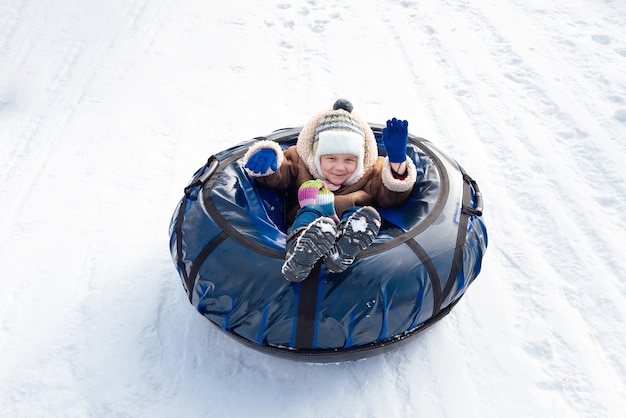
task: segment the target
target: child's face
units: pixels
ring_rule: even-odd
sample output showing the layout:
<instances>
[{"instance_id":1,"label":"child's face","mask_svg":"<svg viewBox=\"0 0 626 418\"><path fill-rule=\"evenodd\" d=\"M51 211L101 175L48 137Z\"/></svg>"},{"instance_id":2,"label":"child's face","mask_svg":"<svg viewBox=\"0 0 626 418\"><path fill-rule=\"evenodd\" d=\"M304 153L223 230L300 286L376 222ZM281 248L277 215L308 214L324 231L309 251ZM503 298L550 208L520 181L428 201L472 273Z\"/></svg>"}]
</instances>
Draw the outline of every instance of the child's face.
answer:
<instances>
[{"instance_id":1,"label":"child's face","mask_svg":"<svg viewBox=\"0 0 626 418\"><path fill-rule=\"evenodd\" d=\"M320 157L320 165L322 170L322 174L326 180L336 185L341 185L350 178L357 168L358 157L350 154L327 154Z\"/></svg>"}]
</instances>

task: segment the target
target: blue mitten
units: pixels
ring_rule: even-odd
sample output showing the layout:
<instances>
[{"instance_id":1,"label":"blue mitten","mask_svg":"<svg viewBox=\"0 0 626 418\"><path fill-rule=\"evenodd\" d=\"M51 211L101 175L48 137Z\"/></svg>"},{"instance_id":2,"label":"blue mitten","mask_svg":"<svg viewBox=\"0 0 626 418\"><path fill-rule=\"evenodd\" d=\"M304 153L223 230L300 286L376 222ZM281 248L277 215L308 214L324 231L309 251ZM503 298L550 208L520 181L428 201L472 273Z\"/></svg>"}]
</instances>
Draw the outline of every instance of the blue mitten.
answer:
<instances>
[{"instance_id":1,"label":"blue mitten","mask_svg":"<svg viewBox=\"0 0 626 418\"><path fill-rule=\"evenodd\" d=\"M250 156L244 167L255 173L260 174L265 174L270 168L274 171L278 170L277 169L277 156L275 152L271 149L267 148L262 148Z\"/></svg>"},{"instance_id":2,"label":"blue mitten","mask_svg":"<svg viewBox=\"0 0 626 418\"><path fill-rule=\"evenodd\" d=\"M382 133L383 142L390 162L395 163L403 163L406 159L406 150L408 138L408 121L404 120L399 120L395 118L387 121L386 128L383 128Z\"/></svg>"}]
</instances>

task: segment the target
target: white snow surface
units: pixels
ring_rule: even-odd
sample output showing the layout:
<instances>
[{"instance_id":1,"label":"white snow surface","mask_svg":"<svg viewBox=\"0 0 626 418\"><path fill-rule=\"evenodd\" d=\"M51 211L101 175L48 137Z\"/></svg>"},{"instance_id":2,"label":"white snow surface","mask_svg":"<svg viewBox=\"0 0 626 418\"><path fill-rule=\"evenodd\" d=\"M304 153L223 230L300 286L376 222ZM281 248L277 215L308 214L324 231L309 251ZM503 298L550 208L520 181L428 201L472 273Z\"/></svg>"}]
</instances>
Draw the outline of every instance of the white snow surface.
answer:
<instances>
[{"instance_id":1,"label":"white snow surface","mask_svg":"<svg viewBox=\"0 0 626 418\"><path fill-rule=\"evenodd\" d=\"M624 417L626 406L626 4L621 0L446 0L438 1L358 0L204 1L140 0L2 0L0 7L0 416L11 417ZM360 361L320 365L290 361L252 350L227 336L194 310L187 300L167 247L169 220L189 178L213 154L238 143L286 127L299 126L340 97L351 99L357 112L370 122L383 123L390 117L407 119L412 134L427 138L459 162L478 181L485 198L485 217L490 239L481 274L449 316L399 349Z\"/></svg>"}]
</instances>

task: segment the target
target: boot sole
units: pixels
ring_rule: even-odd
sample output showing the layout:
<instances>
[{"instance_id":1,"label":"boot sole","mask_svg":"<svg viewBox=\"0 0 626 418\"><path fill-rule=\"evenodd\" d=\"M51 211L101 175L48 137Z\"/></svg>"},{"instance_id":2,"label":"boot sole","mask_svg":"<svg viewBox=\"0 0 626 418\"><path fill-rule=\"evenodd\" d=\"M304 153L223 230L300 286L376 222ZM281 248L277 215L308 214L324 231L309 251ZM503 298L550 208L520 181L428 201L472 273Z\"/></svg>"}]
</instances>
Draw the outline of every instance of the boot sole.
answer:
<instances>
[{"instance_id":1,"label":"boot sole","mask_svg":"<svg viewBox=\"0 0 626 418\"><path fill-rule=\"evenodd\" d=\"M330 252L330 256L325 259L325 264L329 271L333 273L343 272L353 263L356 256L359 252L369 247L374 240L380 228L381 222L379 214L373 209L366 207L360 209L348 218L340 238L339 238Z\"/></svg>"},{"instance_id":2,"label":"boot sole","mask_svg":"<svg viewBox=\"0 0 626 418\"><path fill-rule=\"evenodd\" d=\"M307 278L317 261L325 255L335 243L336 233L335 223L329 218L319 218L308 226L297 239L296 244L292 253L286 260L282 268L282 273L289 281L298 282Z\"/></svg>"}]
</instances>

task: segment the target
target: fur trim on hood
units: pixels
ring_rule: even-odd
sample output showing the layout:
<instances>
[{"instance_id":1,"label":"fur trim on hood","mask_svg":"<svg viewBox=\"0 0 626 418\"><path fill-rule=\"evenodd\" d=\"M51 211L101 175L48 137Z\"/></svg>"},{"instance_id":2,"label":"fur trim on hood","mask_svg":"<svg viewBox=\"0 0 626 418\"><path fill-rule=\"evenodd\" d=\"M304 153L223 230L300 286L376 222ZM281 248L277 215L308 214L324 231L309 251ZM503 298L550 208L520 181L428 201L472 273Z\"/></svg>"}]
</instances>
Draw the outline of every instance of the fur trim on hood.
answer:
<instances>
[{"instance_id":1,"label":"fur trim on hood","mask_svg":"<svg viewBox=\"0 0 626 418\"><path fill-rule=\"evenodd\" d=\"M299 157L303 160L312 176L317 179L324 179L316 164L314 146L317 129L327 113L331 112L335 109L330 108L319 113L309 120L303 127L300 133L296 144ZM374 166L378 158L378 148L374 134L368 123L355 113L350 112L351 117L358 122L364 134L364 150L362 166L359 172L354 174L344 185L350 185L355 183L361 179L365 172Z\"/></svg>"}]
</instances>

